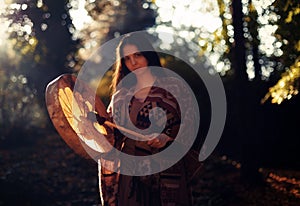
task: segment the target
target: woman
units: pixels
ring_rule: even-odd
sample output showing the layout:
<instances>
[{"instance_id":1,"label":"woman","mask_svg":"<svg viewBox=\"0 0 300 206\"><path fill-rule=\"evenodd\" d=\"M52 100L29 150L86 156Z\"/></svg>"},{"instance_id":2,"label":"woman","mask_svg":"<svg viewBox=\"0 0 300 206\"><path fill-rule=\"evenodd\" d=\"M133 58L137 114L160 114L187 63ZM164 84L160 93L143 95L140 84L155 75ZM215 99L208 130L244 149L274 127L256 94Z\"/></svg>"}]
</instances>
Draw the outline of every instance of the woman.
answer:
<instances>
[{"instance_id":1,"label":"woman","mask_svg":"<svg viewBox=\"0 0 300 206\"><path fill-rule=\"evenodd\" d=\"M154 85L169 84L170 90L177 88L180 83L177 79L167 78L163 71L158 55L153 49L150 43L143 36L128 34L122 38L116 50L117 63L116 63L111 87L113 95L107 111L112 115L112 120L118 125L131 129L138 128L140 132L149 137L149 141L142 141L131 137L118 131L115 132L115 145L118 149L127 154L137 156L141 156L150 155L161 151L168 147L176 137L182 122L180 110L178 103L172 93ZM186 175L184 161L180 161L172 167L162 172L151 175L137 176L120 175L115 173L108 175L102 172L102 190L104 194L104 199L107 205L132 206L190 205L189 193L187 187ZM121 170L144 171L147 175L155 162L146 162L142 165L136 165L132 162L127 164L126 160L120 160L120 166ZM163 117L166 118L165 124L160 123ZM151 110L157 106L162 110ZM146 129L152 126L151 132ZM129 103L128 108L126 103L127 99ZM160 71L156 70L158 66Z\"/></svg>"}]
</instances>

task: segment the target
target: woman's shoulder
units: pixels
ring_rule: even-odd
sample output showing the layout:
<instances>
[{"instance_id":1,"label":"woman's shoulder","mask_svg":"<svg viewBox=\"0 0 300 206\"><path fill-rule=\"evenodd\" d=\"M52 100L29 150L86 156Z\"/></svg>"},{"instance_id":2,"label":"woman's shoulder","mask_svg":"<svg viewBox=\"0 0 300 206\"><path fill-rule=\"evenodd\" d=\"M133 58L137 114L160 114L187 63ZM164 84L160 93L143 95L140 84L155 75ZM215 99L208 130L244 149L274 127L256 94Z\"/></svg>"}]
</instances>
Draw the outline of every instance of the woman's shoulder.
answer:
<instances>
[{"instance_id":1,"label":"woman's shoulder","mask_svg":"<svg viewBox=\"0 0 300 206\"><path fill-rule=\"evenodd\" d=\"M185 92L189 92L188 87L189 89L189 86L185 80L181 78L175 77L171 76L173 77L162 77L158 79L157 84L156 86L159 87L166 89L169 92L173 94L181 95L188 94Z\"/></svg>"},{"instance_id":2,"label":"woman's shoulder","mask_svg":"<svg viewBox=\"0 0 300 206\"><path fill-rule=\"evenodd\" d=\"M160 83L164 85L170 85L172 86L177 85L181 87L186 86L186 84L187 84L185 80L179 77L173 76L169 77L162 77L158 78L158 83Z\"/></svg>"},{"instance_id":3,"label":"woman's shoulder","mask_svg":"<svg viewBox=\"0 0 300 206\"><path fill-rule=\"evenodd\" d=\"M164 77L159 77L157 80L161 82L170 83L168 84L177 83L181 81L182 80L177 77L173 76L168 77L170 76L162 76Z\"/></svg>"},{"instance_id":4,"label":"woman's shoulder","mask_svg":"<svg viewBox=\"0 0 300 206\"><path fill-rule=\"evenodd\" d=\"M121 89L116 90L116 92L112 94L110 103L109 104L107 110L109 112L111 112L114 107L114 106L122 104L124 101L126 96L128 95L129 91L129 90L125 88L121 88Z\"/></svg>"},{"instance_id":5,"label":"woman's shoulder","mask_svg":"<svg viewBox=\"0 0 300 206\"><path fill-rule=\"evenodd\" d=\"M127 94L128 96L129 90L130 89L125 88L121 88L117 90L116 91L114 94L113 93L111 99L115 101L117 101L123 99Z\"/></svg>"}]
</instances>

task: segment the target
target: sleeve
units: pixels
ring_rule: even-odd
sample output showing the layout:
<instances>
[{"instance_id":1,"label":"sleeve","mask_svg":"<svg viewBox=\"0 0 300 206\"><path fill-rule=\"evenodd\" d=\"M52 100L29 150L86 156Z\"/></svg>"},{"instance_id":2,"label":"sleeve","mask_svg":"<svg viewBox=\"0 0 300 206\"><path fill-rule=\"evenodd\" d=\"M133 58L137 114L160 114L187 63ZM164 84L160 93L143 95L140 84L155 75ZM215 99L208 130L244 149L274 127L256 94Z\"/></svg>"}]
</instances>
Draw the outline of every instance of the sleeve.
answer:
<instances>
[{"instance_id":1,"label":"sleeve","mask_svg":"<svg viewBox=\"0 0 300 206\"><path fill-rule=\"evenodd\" d=\"M117 97L119 93L118 91L118 93L112 96L112 99L108 106L107 111L109 117L109 121L115 123L116 123L113 118L113 112L115 113L119 113L115 111L119 109L115 106L119 104L114 104L115 100L119 97ZM115 140L115 144L114 145L116 149L121 150L121 146L125 138L125 136L117 129L112 127Z\"/></svg>"},{"instance_id":2,"label":"sleeve","mask_svg":"<svg viewBox=\"0 0 300 206\"><path fill-rule=\"evenodd\" d=\"M175 137L180 137L180 143L188 146L192 144L197 134L199 126L199 118L196 117L199 116L198 104L193 92L186 83L182 82L185 80L174 79L170 79L169 82L170 82L166 88L175 98L178 106L177 110L179 114L180 121L175 121L170 125L176 125L179 130Z\"/></svg>"},{"instance_id":3,"label":"sleeve","mask_svg":"<svg viewBox=\"0 0 300 206\"><path fill-rule=\"evenodd\" d=\"M170 88L171 92L177 96L177 98L180 98L179 105L180 103L181 120L180 125L180 129L177 135L178 137L182 137L179 143L189 148L190 148L184 157L183 160L185 167L187 180L190 181L196 176L200 173L203 163L198 161L198 157L199 153L191 148L197 136L200 123L200 115L197 101L192 90L186 85L180 81L175 84L178 86Z\"/></svg>"},{"instance_id":4,"label":"sleeve","mask_svg":"<svg viewBox=\"0 0 300 206\"><path fill-rule=\"evenodd\" d=\"M106 168L118 168L119 164L119 162L118 158L116 158L115 150L112 151L112 152L104 154L98 162L98 172L100 197L102 205L105 206L118 206L117 199L119 182L119 178L120 174L119 173L115 171L111 171ZM112 101L111 101L107 109L107 112L109 117L108 121L114 122L113 121L112 114L113 110L113 106ZM119 134L117 130L114 128L112 128L115 141L114 142L114 146L115 148L119 147L115 145L120 144L116 141Z\"/></svg>"}]
</instances>

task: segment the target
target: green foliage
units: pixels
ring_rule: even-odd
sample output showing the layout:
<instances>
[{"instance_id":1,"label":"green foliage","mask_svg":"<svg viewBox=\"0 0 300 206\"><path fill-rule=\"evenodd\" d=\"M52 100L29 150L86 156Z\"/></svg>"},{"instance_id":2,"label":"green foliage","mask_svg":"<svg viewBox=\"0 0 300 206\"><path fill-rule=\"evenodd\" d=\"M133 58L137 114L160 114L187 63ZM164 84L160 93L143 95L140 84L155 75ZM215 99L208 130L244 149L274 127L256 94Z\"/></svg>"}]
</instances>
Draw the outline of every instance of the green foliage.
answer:
<instances>
[{"instance_id":1,"label":"green foliage","mask_svg":"<svg viewBox=\"0 0 300 206\"><path fill-rule=\"evenodd\" d=\"M299 48L300 36L299 30L300 26L300 1L294 1L290 0L286 1L280 0L276 0L273 5L274 10L281 18L277 21L278 28L276 32L276 37L282 44L283 55L281 56L280 60L285 67L289 67L294 64L296 59L300 56L300 46Z\"/></svg>"},{"instance_id":2,"label":"green foliage","mask_svg":"<svg viewBox=\"0 0 300 206\"><path fill-rule=\"evenodd\" d=\"M39 103L36 96L37 95L36 90L31 89L28 84L27 79L24 75L14 72L10 72L4 69L0 69L0 102L1 106L0 111L0 138L3 139L14 137L17 135L21 135L22 136L17 138L24 138L23 135L30 133L34 133L43 128L45 128L46 120L45 112Z\"/></svg>"},{"instance_id":3,"label":"green foliage","mask_svg":"<svg viewBox=\"0 0 300 206\"><path fill-rule=\"evenodd\" d=\"M298 95L299 93L300 81L300 58L299 58L295 61L294 65L291 65L287 71L283 73L281 79L275 85L270 88L269 87L269 91L262 100L261 102L263 103L269 98L273 99L270 101L273 103L281 104L285 99L291 99L294 95Z\"/></svg>"},{"instance_id":4,"label":"green foliage","mask_svg":"<svg viewBox=\"0 0 300 206\"><path fill-rule=\"evenodd\" d=\"M141 30L153 25L155 18L153 9L143 7L142 5L150 5L152 4L145 0L141 1L140 0L124 1L105 1L101 0L91 1L69 0L69 14L70 14L75 27L71 37L79 40L78 50L72 54L72 59L71 63L73 65L73 71L78 72L86 61L93 61L90 57L95 54L98 48L107 41L120 35L130 32ZM76 25L76 23L81 21L82 17L84 20L82 25ZM81 8L78 4L84 2L84 8ZM94 55L94 59L99 59L102 57L96 58ZM81 12L83 14L78 14L77 12Z\"/></svg>"},{"instance_id":5,"label":"green foliage","mask_svg":"<svg viewBox=\"0 0 300 206\"><path fill-rule=\"evenodd\" d=\"M48 82L64 72L69 71L65 66L67 56L75 47L69 31L70 27L70 20L66 12L66 2L45 0L41 1L31 0L26 1L14 0L1 2L0 15L0 23L5 26L1 27L0 46L0 71L1 75L0 90L0 100L1 104L0 113L0 128L1 139L13 136L28 136L30 132L40 130L46 126L48 122L45 105L44 94L45 89Z\"/></svg>"},{"instance_id":6,"label":"green foliage","mask_svg":"<svg viewBox=\"0 0 300 206\"><path fill-rule=\"evenodd\" d=\"M281 64L285 71L281 76L277 83L269 89L269 91L262 100L262 103L266 102L266 100L270 98L272 103L280 104L287 99L291 99L294 95L298 95L300 87L300 75L299 77L300 69L299 65L300 53L300 36L299 32L300 24L300 2L288 0L289 1L276 0L271 8L280 18L276 23L278 26L275 35L278 40L282 45L281 48L283 53L278 60Z\"/></svg>"}]
</instances>

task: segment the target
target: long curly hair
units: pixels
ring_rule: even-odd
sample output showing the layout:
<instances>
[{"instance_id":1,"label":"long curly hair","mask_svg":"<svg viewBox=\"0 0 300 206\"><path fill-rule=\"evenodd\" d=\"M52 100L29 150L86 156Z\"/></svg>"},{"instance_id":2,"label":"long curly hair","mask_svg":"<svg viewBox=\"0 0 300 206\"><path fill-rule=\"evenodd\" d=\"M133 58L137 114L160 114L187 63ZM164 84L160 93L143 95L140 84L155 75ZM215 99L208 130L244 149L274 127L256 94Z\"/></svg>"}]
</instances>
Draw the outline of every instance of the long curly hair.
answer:
<instances>
[{"instance_id":1,"label":"long curly hair","mask_svg":"<svg viewBox=\"0 0 300 206\"><path fill-rule=\"evenodd\" d=\"M124 59L123 49L125 45L135 45L141 53L147 60L148 64L148 66L151 66L162 67L158 54L154 49L151 44L149 40L142 34L138 33L131 33L123 36L120 41L116 49L116 62L114 66L114 70L112 76L111 91L113 95L116 91L117 85L122 83L121 81L125 76L131 72L127 67L125 64ZM126 81L126 85L124 82L121 86L120 84L119 86L128 88L136 84L136 79L134 75L132 75L132 79L129 80L131 81ZM151 71L153 75L158 76L158 75L159 74L155 74L155 70ZM162 76L164 72L162 71L159 75Z\"/></svg>"}]
</instances>

